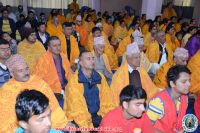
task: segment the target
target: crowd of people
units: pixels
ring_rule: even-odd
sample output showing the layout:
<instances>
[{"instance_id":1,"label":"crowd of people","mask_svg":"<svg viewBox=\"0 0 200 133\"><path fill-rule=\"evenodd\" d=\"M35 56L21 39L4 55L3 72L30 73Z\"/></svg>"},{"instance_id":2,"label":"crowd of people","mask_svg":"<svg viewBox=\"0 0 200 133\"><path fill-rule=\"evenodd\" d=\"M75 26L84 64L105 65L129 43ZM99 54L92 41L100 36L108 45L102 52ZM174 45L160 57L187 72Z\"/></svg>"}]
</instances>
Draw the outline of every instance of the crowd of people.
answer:
<instances>
[{"instance_id":1,"label":"crowd of people","mask_svg":"<svg viewBox=\"0 0 200 133\"><path fill-rule=\"evenodd\" d=\"M102 13L90 8L81 10L75 0L69 6L70 10L64 15L61 9L52 9L50 14L41 13L38 17L33 10L29 10L27 16L23 11L23 6L19 5L18 9L15 13L11 12L12 7L8 5L4 7L1 5L0 24L0 133L51 133L74 132L81 129L81 132L88 133L88 132L113 133L117 132L130 133L182 133L188 131L184 127L183 120L187 114L194 114L199 123L189 123L188 128L195 133L200 133L200 86L200 28L195 19L187 20L178 17L171 1L163 11L162 15L156 16L154 20L146 19L146 13L141 16L130 15L126 10L119 12L113 12L111 16L107 11ZM194 125L194 130L189 128Z\"/></svg>"}]
</instances>

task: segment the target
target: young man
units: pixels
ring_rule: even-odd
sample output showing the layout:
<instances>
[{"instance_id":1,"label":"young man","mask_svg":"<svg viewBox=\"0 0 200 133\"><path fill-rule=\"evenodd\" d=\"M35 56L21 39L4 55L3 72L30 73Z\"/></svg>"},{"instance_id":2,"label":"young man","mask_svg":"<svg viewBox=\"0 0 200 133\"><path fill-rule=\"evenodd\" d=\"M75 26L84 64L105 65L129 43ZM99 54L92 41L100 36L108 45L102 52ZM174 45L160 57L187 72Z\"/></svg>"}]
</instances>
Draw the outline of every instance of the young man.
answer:
<instances>
[{"instance_id":1,"label":"young man","mask_svg":"<svg viewBox=\"0 0 200 133\"><path fill-rule=\"evenodd\" d=\"M101 124L100 128L103 130L108 127L113 130L110 131L110 130L107 132L114 133L122 132L125 133L154 133L154 130L150 120L144 112L145 110L145 101L147 98L146 92L142 88L142 87L137 88L131 85L129 85L124 88L123 89L120 94L120 107L119 107L114 110L110 112L106 115L105 116L102 121ZM106 133L106 131L101 131L101 133ZM113 131L114 128L117 131Z\"/></svg>"},{"instance_id":2,"label":"young man","mask_svg":"<svg viewBox=\"0 0 200 133\"><path fill-rule=\"evenodd\" d=\"M72 23L70 22L65 22L64 24L63 22L62 28L63 34L59 36L59 38L61 42L61 51L68 57L68 61L69 60L72 67L77 63L77 60L79 56L80 51L79 50L78 43L75 37L73 36L72 31Z\"/></svg>"},{"instance_id":3,"label":"young man","mask_svg":"<svg viewBox=\"0 0 200 133\"><path fill-rule=\"evenodd\" d=\"M43 22L39 22L37 25L37 29L36 36L38 40L42 43L46 50L48 49L48 45L47 42L50 37L49 33L46 32L46 24Z\"/></svg>"},{"instance_id":4,"label":"young man","mask_svg":"<svg viewBox=\"0 0 200 133\"><path fill-rule=\"evenodd\" d=\"M0 40L0 87L10 79L10 74L8 69L5 64L6 60L11 56L11 51L10 47L9 42L5 41L7 40L1 39Z\"/></svg>"},{"instance_id":5,"label":"young man","mask_svg":"<svg viewBox=\"0 0 200 133\"><path fill-rule=\"evenodd\" d=\"M186 66L182 65L177 65L170 68L167 74L167 81L169 88L166 89L158 93L149 103L147 110L147 114L151 120L157 133L183 133L182 120L185 115L188 104L187 100L188 102L187 94L189 93L190 83L190 76L191 72L190 71Z\"/></svg>"},{"instance_id":6,"label":"young man","mask_svg":"<svg viewBox=\"0 0 200 133\"><path fill-rule=\"evenodd\" d=\"M16 36L16 25L13 19L9 18L8 15L9 14L8 9L5 8L1 10L2 16L1 18L0 16L0 31L3 32L8 32L11 36L13 38L17 37Z\"/></svg>"},{"instance_id":7,"label":"young man","mask_svg":"<svg viewBox=\"0 0 200 133\"><path fill-rule=\"evenodd\" d=\"M94 127L98 127L100 123L103 116L107 113L113 108L113 104L111 91L108 85L104 76L100 73L94 70L95 63L94 62L94 56L92 52L84 51L80 54L79 62L80 66L80 69L75 72L70 78L65 90L64 107L65 114L72 120L73 120L77 123L79 127L89 128Z\"/></svg>"},{"instance_id":8,"label":"young man","mask_svg":"<svg viewBox=\"0 0 200 133\"><path fill-rule=\"evenodd\" d=\"M15 39L11 38L10 34L6 32L4 32L1 34L1 38L4 39L9 42L10 47L11 51L11 54L16 54L17 52L17 41Z\"/></svg>"},{"instance_id":9,"label":"young man","mask_svg":"<svg viewBox=\"0 0 200 133\"><path fill-rule=\"evenodd\" d=\"M15 110L17 118L18 119L20 128L19 128L14 132L17 133L63 133L60 131L51 129L51 117L50 119L51 114L51 110L49 104L49 100L44 94L39 91L35 90L23 90L17 97L15 106Z\"/></svg>"}]
</instances>

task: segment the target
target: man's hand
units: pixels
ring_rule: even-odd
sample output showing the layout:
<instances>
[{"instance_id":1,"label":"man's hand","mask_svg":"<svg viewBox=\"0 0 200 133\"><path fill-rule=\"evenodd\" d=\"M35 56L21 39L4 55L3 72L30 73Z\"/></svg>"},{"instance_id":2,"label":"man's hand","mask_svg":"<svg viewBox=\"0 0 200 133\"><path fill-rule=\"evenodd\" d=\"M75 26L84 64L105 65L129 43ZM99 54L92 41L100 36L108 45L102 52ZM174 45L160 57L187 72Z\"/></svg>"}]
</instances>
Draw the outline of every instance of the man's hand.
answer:
<instances>
[{"instance_id":1,"label":"man's hand","mask_svg":"<svg viewBox=\"0 0 200 133\"><path fill-rule=\"evenodd\" d=\"M69 127L73 128L77 128L76 125L71 122L68 122L66 126L66 129L70 128ZM69 131L69 133L75 133L77 131Z\"/></svg>"}]
</instances>

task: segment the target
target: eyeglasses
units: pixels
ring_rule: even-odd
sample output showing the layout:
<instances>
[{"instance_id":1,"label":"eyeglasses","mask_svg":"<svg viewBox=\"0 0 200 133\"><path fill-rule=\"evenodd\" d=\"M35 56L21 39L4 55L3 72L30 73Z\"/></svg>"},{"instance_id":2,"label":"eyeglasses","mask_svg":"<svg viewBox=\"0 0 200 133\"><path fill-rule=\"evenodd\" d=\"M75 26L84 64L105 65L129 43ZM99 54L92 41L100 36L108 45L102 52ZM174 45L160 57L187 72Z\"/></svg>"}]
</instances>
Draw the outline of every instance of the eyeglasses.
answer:
<instances>
[{"instance_id":1,"label":"eyeglasses","mask_svg":"<svg viewBox=\"0 0 200 133\"><path fill-rule=\"evenodd\" d=\"M12 48L9 47L7 48L0 48L0 51L8 51Z\"/></svg>"}]
</instances>

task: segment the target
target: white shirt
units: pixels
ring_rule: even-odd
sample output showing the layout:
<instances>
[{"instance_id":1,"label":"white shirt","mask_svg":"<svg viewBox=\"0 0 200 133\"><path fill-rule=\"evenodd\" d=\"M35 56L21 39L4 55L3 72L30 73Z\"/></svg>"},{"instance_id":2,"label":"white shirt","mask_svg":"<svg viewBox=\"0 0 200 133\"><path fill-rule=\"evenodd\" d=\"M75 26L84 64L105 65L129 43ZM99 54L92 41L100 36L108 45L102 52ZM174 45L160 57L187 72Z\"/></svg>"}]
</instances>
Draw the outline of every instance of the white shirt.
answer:
<instances>
[{"instance_id":1,"label":"white shirt","mask_svg":"<svg viewBox=\"0 0 200 133\"><path fill-rule=\"evenodd\" d=\"M7 66L6 66L0 62L1 69L2 68L5 70L7 70Z\"/></svg>"},{"instance_id":2,"label":"white shirt","mask_svg":"<svg viewBox=\"0 0 200 133\"><path fill-rule=\"evenodd\" d=\"M134 69L128 64L128 72L131 73L132 73L132 72ZM138 67L134 70L139 70L138 69L139 67Z\"/></svg>"},{"instance_id":3,"label":"white shirt","mask_svg":"<svg viewBox=\"0 0 200 133\"><path fill-rule=\"evenodd\" d=\"M42 33L41 35L39 31L39 35L43 43L43 45L46 41L47 40L45 34L42 35Z\"/></svg>"},{"instance_id":4,"label":"white shirt","mask_svg":"<svg viewBox=\"0 0 200 133\"><path fill-rule=\"evenodd\" d=\"M161 57L160 63L159 64L160 66L167 62L167 56L165 48L166 48L166 44L164 42L163 46L161 43L162 51L163 51Z\"/></svg>"}]
</instances>

